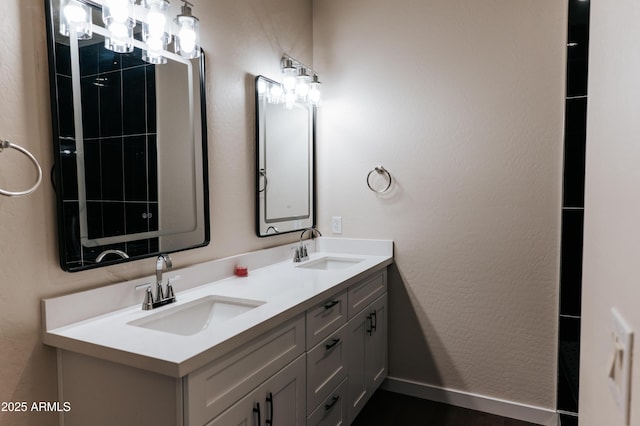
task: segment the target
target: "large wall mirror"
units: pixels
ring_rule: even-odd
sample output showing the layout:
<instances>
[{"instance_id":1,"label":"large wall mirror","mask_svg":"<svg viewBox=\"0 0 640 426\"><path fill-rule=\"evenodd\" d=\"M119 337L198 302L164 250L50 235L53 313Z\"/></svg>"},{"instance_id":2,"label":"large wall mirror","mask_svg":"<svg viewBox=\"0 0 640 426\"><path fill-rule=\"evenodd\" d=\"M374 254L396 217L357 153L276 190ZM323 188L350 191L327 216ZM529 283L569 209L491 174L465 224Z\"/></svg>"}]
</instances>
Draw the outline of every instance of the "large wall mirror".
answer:
<instances>
[{"instance_id":1,"label":"large wall mirror","mask_svg":"<svg viewBox=\"0 0 640 426\"><path fill-rule=\"evenodd\" d=\"M46 0L54 155L53 179L56 191L61 265L64 270L75 271L202 246L209 243L209 218L204 76L204 55L194 59L187 59L173 53L171 46L164 55L167 59L165 64L154 65L143 60L139 33L141 26L136 22L135 49L130 53L117 53L106 48L101 6L94 2L84 1L93 17L93 34L88 40L62 36L59 31L59 0Z\"/></svg>"},{"instance_id":2,"label":"large wall mirror","mask_svg":"<svg viewBox=\"0 0 640 426\"><path fill-rule=\"evenodd\" d=\"M256 229L258 236L263 237L304 229L315 225L314 157L315 107L307 102L281 102L281 84L259 75L256 79L256 119L257 147L256 194L257 200L256 219Z\"/></svg>"}]
</instances>

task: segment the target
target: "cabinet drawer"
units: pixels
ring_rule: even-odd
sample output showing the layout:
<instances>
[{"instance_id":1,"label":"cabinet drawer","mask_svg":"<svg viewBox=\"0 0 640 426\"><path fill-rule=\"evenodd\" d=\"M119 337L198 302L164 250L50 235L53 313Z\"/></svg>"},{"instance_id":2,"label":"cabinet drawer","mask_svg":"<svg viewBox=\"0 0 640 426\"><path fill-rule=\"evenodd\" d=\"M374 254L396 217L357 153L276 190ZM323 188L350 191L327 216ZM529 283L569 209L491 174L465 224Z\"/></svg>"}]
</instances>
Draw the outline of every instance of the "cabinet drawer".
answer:
<instances>
[{"instance_id":1,"label":"cabinet drawer","mask_svg":"<svg viewBox=\"0 0 640 426\"><path fill-rule=\"evenodd\" d=\"M387 280L386 270L385 270L366 278L360 282L350 287L348 291L348 315L350 319L365 307L386 292Z\"/></svg>"},{"instance_id":2,"label":"cabinet drawer","mask_svg":"<svg viewBox=\"0 0 640 426\"><path fill-rule=\"evenodd\" d=\"M347 425L347 411L348 407L347 390L347 379L345 378L313 412L307 419L307 426L336 426Z\"/></svg>"},{"instance_id":3,"label":"cabinet drawer","mask_svg":"<svg viewBox=\"0 0 640 426\"><path fill-rule=\"evenodd\" d=\"M307 408L308 412L313 411L347 375L348 352L347 347L348 329L346 324L307 353Z\"/></svg>"},{"instance_id":4,"label":"cabinet drawer","mask_svg":"<svg viewBox=\"0 0 640 426\"><path fill-rule=\"evenodd\" d=\"M347 292L340 293L310 309L306 312L307 330L307 349L312 348L336 330L342 325L346 323L347 317Z\"/></svg>"},{"instance_id":5,"label":"cabinet drawer","mask_svg":"<svg viewBox=\"0 0 640 426\"><path fill-rule=\"evenodd\" d=\"M184 388L186 405L185 420L187 426L200 425L213 418L254 389L305 351L305 325L304 316L302 315L236 349L194 372L185 378Z\"/></svg>"}]
</instances>

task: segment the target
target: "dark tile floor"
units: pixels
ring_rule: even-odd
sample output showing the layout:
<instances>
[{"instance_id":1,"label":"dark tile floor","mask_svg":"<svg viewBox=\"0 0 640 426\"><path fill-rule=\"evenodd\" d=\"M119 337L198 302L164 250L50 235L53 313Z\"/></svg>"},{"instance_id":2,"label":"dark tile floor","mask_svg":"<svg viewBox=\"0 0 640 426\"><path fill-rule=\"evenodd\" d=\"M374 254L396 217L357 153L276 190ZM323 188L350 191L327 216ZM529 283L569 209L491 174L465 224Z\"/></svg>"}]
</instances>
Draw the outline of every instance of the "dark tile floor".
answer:
<instances>
[{"instance_id":1,"label":"dark tile floor","mask_svg":"<svg viewBox=\"0 0 640 426\"><path fill-rule=\"evenodd\" d=\"M471 410L386 391L378 390L372 396L370 400L351 426L536 426L532 423L526 422Z\"/></svg>"}]
</instances>

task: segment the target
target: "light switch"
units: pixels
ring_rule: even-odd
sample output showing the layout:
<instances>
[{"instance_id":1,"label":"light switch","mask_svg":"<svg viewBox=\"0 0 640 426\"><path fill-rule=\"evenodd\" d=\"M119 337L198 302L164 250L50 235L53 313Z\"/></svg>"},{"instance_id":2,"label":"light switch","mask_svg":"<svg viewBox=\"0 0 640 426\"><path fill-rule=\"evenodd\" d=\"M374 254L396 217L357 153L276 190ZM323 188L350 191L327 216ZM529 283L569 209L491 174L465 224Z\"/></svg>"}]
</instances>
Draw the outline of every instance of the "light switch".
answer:
<instances>
[{"instance_id":1,"label":"light switch","mask_svg":"<svg viewBox=\"0 0 640 426\"><path fill-rule=\"evenodd\" d=\"M625 425L629 425L629 411L631 375L631 359L633 340L633 333L630 327L617 310L613 307L612 311L612 352L607 370L609 386L613 395L615 402L623 416Z\"/></svg>"},{"instance_id":2,"label":"light switch","mask_svg":"<svg viewBox=\"0 0 640 426\"><path fill-rule=\"evenodd\" d=\"M342 217L338 216L334 216L333 218L332 216L332 233L335 234L342 234Z\"/></svg>"}]
</instances>

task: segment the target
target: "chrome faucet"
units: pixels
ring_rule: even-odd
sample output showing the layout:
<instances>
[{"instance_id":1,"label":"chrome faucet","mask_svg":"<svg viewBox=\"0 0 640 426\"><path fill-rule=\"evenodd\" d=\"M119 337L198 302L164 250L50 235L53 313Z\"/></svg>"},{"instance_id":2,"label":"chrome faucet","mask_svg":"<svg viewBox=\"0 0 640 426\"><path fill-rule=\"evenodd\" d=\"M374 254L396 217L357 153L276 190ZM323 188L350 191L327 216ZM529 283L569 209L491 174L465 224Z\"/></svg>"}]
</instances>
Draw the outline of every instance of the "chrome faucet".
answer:
<instances>
[{"instance_id":1,"label":"chrome faucet","mask_svg":"<svg viewBox=\"0 0 640 426\"><path fill-rule=\"evenodd\" d=\"M318 236L322 236L319 230L314 227L308 227L310 228L305 228L302 232L300 236L299 243L299 247L295 251L293 262L298 263L304 261L308 259L308 254L306 246L304 246L303 241L304 234L307 232L310 232L311 238L314 238L314 232Z\"/></svg>"},{"instance_id":2,"label":"chrome faucet","mask_svg":"<svg viewBox=\"0 0 640 426\"><path fill-rule=\"evenodd\" d=\"M168 254L162 254L158 256L156 263L156 295L154 299L151 286L147 287L146 292L145 300L142 305L142 310L149 310L175 302L176 298L172 286L171 281L169 280L166 287L166 296L161 285L163 280L162 276L163 270L166 264L167 271L173 267L171 259Z\"/></svg>"}]
</instances>

